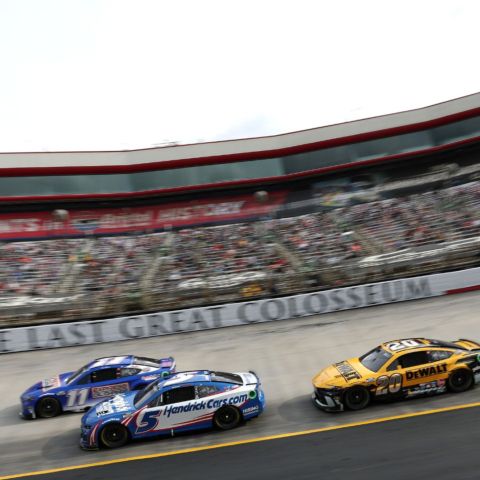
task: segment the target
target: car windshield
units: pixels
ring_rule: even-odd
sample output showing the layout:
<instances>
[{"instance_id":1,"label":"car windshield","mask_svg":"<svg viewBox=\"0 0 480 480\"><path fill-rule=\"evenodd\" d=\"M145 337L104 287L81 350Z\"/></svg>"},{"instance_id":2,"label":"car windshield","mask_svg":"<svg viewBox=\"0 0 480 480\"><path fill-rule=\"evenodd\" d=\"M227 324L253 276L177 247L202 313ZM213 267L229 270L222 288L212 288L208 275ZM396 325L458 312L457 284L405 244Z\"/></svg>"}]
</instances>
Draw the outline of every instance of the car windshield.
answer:
<instances>
[{"instance_id":1,"label":"car windshield","mask_svg":"<svg viewBox=\"0 0 480 480\"><path fill-rule=\"evenodd\" d=\"M381 347L377 347L359 358L362 365L373 372L377 372L393 355Z\"/></svg>"},{"instance_id":2,"label":"car windshield","mask_svg":"<svg viewBox=\"0 0 480 480\"><path fill-rule=\"evenodd\" d=\"M89 366L89 364L83 366L74 373L67 379L66 384L71 384L78 380L83 374L84 372L88 370Z\"/></svg>"},{"instance_id":3,"label":"car windshield","mask_svg":"<svg viewBox=\"0 0 480 480\"><path fill-rule=\"evenodd\" d=\"M160 386L161 380L154 382L150 384L142 390L138 391L138 392L135 396L134 401L134 405L136 409L142 404L146 403L152 399L156 393L160 390Z\"/></svg>"}]
</instances>

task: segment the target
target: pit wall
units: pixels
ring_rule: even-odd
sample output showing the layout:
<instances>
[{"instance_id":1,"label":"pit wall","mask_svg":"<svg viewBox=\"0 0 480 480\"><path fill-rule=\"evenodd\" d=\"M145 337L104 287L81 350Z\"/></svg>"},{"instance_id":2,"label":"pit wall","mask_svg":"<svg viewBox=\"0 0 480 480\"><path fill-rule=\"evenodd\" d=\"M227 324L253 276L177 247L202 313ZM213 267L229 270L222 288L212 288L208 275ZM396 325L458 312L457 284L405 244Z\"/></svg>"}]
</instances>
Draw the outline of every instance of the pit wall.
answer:
<instances>
[{"instance_id":1,"label":"pit wall","mask_svg":"<svg viewBox=\"0 0 480 480\"><path fill-rule=\"evenodd\" d=\"M278 298L256 300L220 305L97 320L14 328L0 329L0 353L27 351L111 342L217 328L305 317L339 311L426 298L475 290L480 290L480 267L464 270L348 287Z\"/></svg>"}]
</instances>

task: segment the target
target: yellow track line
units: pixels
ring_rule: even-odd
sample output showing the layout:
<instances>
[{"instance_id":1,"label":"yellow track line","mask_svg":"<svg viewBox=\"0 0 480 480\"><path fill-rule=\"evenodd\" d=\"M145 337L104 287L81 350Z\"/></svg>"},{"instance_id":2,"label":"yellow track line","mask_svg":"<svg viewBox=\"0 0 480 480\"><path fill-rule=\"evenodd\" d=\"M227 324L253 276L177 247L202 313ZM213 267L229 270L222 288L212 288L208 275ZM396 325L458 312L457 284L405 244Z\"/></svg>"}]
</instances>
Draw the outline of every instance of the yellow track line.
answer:
<instances>
[{"instance_id":1,"label":"yellow track line","mask_svg":"<svg viewBox=\"0 0 480 480\"><path fill-rule=\"evenodd\" d=\"M276 434L268 436L204 446L173 451L121 458L111 460L79 465L63 467L10 475L0 477L0 480L8 480L31 476L41 475L88 468L103 466L119 463L164 457L169 456L204 451L214 449L267 441L330 431L362 426L420 416L465 409L477 407L480 407L480 402L473 402L475 403L464 404L397 415L344 424L288 433Z\"/></svg>"}]
</instances>

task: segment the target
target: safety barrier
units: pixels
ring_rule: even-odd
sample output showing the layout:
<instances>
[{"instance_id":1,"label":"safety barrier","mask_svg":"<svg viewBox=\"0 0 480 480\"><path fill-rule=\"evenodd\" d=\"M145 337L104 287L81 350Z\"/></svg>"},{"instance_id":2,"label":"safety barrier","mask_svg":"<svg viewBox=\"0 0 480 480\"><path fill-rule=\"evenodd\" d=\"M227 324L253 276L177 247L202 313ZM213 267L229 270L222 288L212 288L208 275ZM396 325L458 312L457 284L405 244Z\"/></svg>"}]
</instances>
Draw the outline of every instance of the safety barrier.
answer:
<instances>
[{"instance_id":1,"label":"safety barrier","mask_svg":"<svg viewBox=\"0 0 480 480\"><path fill-rule=\"evenodd\" d=\"M291 319L333 312L444 295L480 289L480 267L464 270L381 282L313 292L291 296L209 306L108 319L1 329L0 334L0 353L16 352L109 342L225 327L272 321Z\"/></svg>"}]
</instances>

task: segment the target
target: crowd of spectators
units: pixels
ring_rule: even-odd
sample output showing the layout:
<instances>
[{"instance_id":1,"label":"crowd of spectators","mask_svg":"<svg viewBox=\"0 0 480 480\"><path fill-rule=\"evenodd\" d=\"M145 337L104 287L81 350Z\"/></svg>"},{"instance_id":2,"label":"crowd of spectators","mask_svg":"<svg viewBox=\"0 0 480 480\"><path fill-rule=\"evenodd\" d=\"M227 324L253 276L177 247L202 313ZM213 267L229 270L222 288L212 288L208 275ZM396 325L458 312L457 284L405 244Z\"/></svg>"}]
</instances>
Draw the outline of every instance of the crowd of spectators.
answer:
<instances>
[{"instance_id":1,"label":"crowd of spectators","mask_svg":"<svg viewBox=\"0 0 480 480\"><path fill-rule=\"evenodd\" d=\"M133 235L113 237L87 237L71 239L56 239L40 241L14 242L3 243L0 248L0 297L6 298L24 296L32 296L53 297L82 294L100 302L104 298L113 298L117 296L139 294L142 280L151 266L151 262L164 243L167 234L160 233L151 235Z\"/></svg>"},{"instance_id":2,"label":"crowd of spectators","mask_svg":"<svg viewBox=\"0 0 480 480\"><path fill-rule=\"evenodd\" d=\"M180 230L177 234L173 235L173 241L171 249L171 255L167 265L170 272L167 278L171 281L183 280L197 277L236 274L246 271L264 270L271 271L281 271L288 263L286 259L279 254L270 236L263 232L261 224L249 223L251 224L235 224L223 226Z\"/></svg>"},{"instance_id":3,"label":"crowd of spectators","mask_svg":"<svg viewBox=\"0 0 480 480\"><path fill-rule=\"evenodd\" d=\"M72 259L72 253L76 250L78 241L74 239L62 239L60 240L48 241L12 242L3 244L0 249L0 296L9 295L28 295L33 296L54 294L61 279L66 272L68 264Z\"/></svg>"},{"instance_id":4,"label":"crowd of spectators","mask_svg":"<svg viewBox=\"0 0 480 480\"><path fill-rule=\"evenodd\" d=\"M365 257L448 243L480 235L480 181L467 184L400 198L387 199L338 208L325 209L297 217L264 219L252 222L210 227L187 228L159 233L147 233L105 237L86 236L82 238L3 243L0 247L0 297L27 296L83 295L85 305L102 305L106 307L128 308L129 301L134 309L151 308L162 303L142 303L142 298L152 293L175 295L187 281L201 280L208 289L208 279L225 278L255 272L278 278L294 275L297 289L301 287L302 275L317 271L340 270ZM276 293L271 281L268 289L239 285L238 292ZM335 279L335 286L343 281L341 276Z\"/></svg>"},{"instance_id":5,"label":"crowd of spectators","mask_svg":"<svg viewBox=\"0 0 480 480\"><path fill-rule=\"evenodd\" d=\"M152 260L163 245L166 237L165 233L164 234L138 235L111 237L103 237L83 239L79 242L79 252L73 261L79 266L78 273L73 275L76 279L75 288L81 291L105 291L113 295L128 292L132 292L140 288L141 282L151 265Z\"/></svg>"},{"instance_id":6,"label":"crowd of spectators","mask_svg":"<svg viewBox=\"0 0 480 480\"><path fill-rule=\"evenodd\" d=\"M331 265L368 255L390 253L410 248L418 248L472 237L480 235L480 182L473 182L466 185L402 197L359 204L301 216L273 221L275 229L285 244L301 259L304 266L317 267L321 265Z\"/></svg>"},{"instance_id":7,"label":"crowd of spectators","mask_svg":"<svg viewBox=\"0 0 480 480\"><path fill-rule=\"evenodd\" d=\"M388 253L406 248L419 247L431 244L452 241L480 234L480 217L478 210L480 203L480 185L476 182L461 186L419 194L404 198L398 198L374 203L355 206L348 211L344 210L338 213L345 217L352 227L357 229L367 237L373 239L380 247L383 252Z\"/></svg>"}]
</instances>

